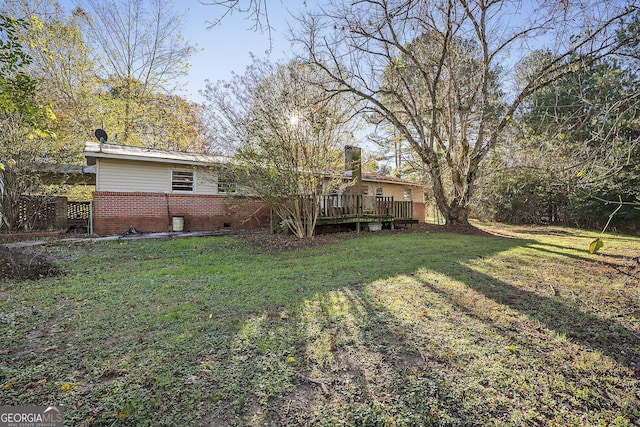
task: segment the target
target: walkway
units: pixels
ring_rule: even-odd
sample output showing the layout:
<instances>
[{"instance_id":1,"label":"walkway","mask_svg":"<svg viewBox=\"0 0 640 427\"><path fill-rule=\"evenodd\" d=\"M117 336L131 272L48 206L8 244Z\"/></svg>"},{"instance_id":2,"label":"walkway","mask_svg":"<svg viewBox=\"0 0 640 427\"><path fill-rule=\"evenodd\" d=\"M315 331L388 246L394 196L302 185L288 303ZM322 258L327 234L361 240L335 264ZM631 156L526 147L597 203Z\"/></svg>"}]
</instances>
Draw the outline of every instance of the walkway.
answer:
<instances>
[{"instance_id":1,"label":"walkway","mask_svg":"<svg viewBox=\"0 0 640 427\"><path fill-rule=\"evenodd\" d=\"M67 238L63 239L35 240L0 244L0 246L11 248L20 248L45 245L55 242L67 243L71 243L91 241L128 240L150 239L173 238L198 237L232 234L228 232L221 232L220 229L215 231L174 232L144 233L135 233L120 235L115 235L100 237Z\"/></svg>"}]
</instances>

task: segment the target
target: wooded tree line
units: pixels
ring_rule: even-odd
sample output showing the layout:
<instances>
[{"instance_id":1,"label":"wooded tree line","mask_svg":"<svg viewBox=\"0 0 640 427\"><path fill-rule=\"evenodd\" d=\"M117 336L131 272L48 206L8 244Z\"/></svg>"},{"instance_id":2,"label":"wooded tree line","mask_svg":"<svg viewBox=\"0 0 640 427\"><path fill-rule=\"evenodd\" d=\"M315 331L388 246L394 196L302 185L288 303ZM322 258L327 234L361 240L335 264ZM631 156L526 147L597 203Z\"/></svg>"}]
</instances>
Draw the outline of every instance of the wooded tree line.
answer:
<instances>
[{"instance_id":1,"label":"wooded tree line","mask_svg":"<svg viewBox=\"0 0 640 427\"><path fill-rule=\"evenodd\" d=\"M588 227L601 227L616 208L622 204L612 223L619 227L636 229L640 228L640 116L638 68L636 47L631 46L616 57L602 59L553 84L530 99L518 118L519 130L505 147L494 152L487 166L491 168L479 199L498 220L519 223L555 222Z\"/></svg>"},{"instance_id":2,"label":"wooded tree line","mask_svg":"<svg viewBox=\"0 0 640 427\"><path fill-rule=\"evenodd\" d=\"M229 154L254 156L244 165L256 172L256 158L272 178L285 160L268 156L283 153L294 165L300 152L312 159L317 149L335 152L335 144L349 134L331 126L342 126L344 117L355 117L366 124L382 147L393 147L395 172L426 180L430 194L447 223L466 223L472 213L512 222L552 222L596 226L622 201L618 219L630 225L639 218L640 189L638 89L639 13L634 1L531 2L500 0L367 0L341 2L329 0L299 17L291 36L297 59L289 65L252 67L234 81L209 86L207 109L189 103L172 93L172 85L183 72L191 47L180 38L177 21L161 0L123 2L120 8L105 7L108 2L88 0L69 17L62 16L54 0L46 0L48 14L33 15L29 9L35 1L10 0L4 8L26 18L19 33L31 62L23 67L41 88L35 93L40 106L50 105L57 119L47 119L47 129L26 136L45 139L57 134L61 153L86 137L98 117L121 143L176 148L206 149L210 136L229 143ZM252 15L256 20L267 19L266 0L244 2L212 2ZM105 26L116 21L142 31L134 44L126 36L122 40ZM280 108L299 101L314 114L302 112L298 117L315 117L292 127L291 113ZM312 147L320 133L341 135L329 141L333 146ZM150 34L165 34L162 49ZM221 124L232 124L234 136ZM298 98L301 90L314 96ZM223 102L227 95L238 103Z\"/></svg>"},{"instance_id":3,"label":"wooded tree line","mask_svg":"<svg viewBox=\"0 0 640 427\"><path fill-rule=\"evenodd\" d=\"M20 195L46 195L61 190L51 186L46 177L34 172L62 164L84 164L83 147L85 141L94 139L93 131L102 127L108 132L109 142L166 149L203 151L210 145L202 108L176 94L179 78L186 75L193 47L181 34L181 16L175 13L170 2L159 0L89 0L78 3L71 13L65 13L56 0L5 0L0 8L0 40L2 68L0 106L2 137L0 142L1 192L0 214L9 230L24 227L17 213Z\"/></svg>"},{"instance_id":4,"label":"wooded tree line","mask_svg":"<svg viewBox=\"0 0 640 427\"><path fill-rule=\"evenodd\" d=\"M22 70L32 78L37 87L36 95L38 104L51 107L57 117L48 124L57 136L52 143L73 151L80 161L83 141L93 137L93 130L103 126L108 132L110 141L130 145L154 146L171 149L204 149L207 144L200 107L176 94L179 78L187 75L190 56L195 48L181 34L181 16L174 11L172 2L135 0L130 1L90 0L81 3L69 14L64 12L56 0L6 0L0 11L4 17L12 17L23 22L17 36L30 60Z\"/></svg>"},{"instance_id":5,"label":"wooded tree line","mask_svg":"<svg viewBox=\"0 0 640 427\"><path fill-rule=\"evenodd\" d=\"M325 98L340 98L375 129L373 139L394 158L395 173L417 176L428 184L430 195L448 223L466 223L472 214L518 223L554 222L596 227L622 202L614 223L633 225L640 216L638 129L638 9L634 1L563 1L369 0L342 2L330 0L300 17L291 36L300 61L317 70L309 84L325 87ZM267 1L214 2L268 22Z\"/></svg>"}]
</instances>

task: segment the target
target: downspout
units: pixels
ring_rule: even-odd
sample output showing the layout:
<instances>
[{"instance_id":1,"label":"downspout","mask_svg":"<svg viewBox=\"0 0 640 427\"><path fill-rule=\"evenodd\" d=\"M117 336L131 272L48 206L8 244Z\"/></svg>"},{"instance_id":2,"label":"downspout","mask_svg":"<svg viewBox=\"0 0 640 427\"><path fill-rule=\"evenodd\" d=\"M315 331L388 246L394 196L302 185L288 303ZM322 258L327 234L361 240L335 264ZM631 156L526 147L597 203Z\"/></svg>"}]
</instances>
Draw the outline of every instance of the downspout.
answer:
<instances>
[{"instance_id":1,"label":"downspout","mask_svg":"<svg viewBox=\"0 0 640 427\"><path fill-rule=\"evenodd\" d=\"M169 230L173 231L172 228L172 221L171 217L169 201L168 197L168 193L165 192L165 197L167 212L168 217L168 221L167 230Z\"/></svg>"}]
</instances>

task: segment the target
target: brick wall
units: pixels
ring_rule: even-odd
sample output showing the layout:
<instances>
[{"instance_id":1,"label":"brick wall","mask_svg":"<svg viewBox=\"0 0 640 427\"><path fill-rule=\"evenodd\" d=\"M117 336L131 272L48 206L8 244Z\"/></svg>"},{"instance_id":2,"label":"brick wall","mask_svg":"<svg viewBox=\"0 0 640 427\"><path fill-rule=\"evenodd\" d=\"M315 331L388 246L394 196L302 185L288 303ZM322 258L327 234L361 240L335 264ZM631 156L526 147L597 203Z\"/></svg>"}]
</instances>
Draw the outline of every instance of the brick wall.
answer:
<instances>
[{"instance_id":1,"label":"brick wall","mask_svg":"<svg viewBox=\"0 0 640 427\"><path fill-rule=\"evenodd\" d=\"M212 230L225 227L249 229L269 226L269 210L265 203L255 198L211 195L117 192L93 192L93 209L94 233L99 235L118 234L126 232L131 227L143 232L158 232L171 231L172 216L184 216L184 231L195 231Z\"/></svg>"},{"instance_id":2,"label":"brick wall","mask_svg":"<svg viewBox=\"0 0 640 427\"><path fill-rule=\"evenodd\" d=\"M413 219L417 219L420 223L424 223L426 218L426 204L421 202L413 202Z\"/></svg>"}]
</instances>

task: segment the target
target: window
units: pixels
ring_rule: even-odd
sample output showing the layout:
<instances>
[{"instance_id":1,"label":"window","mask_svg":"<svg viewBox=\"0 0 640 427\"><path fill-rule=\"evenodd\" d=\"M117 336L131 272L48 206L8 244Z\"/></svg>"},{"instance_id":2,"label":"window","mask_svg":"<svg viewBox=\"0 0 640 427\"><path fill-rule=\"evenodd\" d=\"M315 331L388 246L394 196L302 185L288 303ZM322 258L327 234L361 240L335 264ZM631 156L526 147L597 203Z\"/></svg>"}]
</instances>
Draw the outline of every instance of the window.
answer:
<instances>
[{"instance_id":1,"label":"window","mask_svg":"<svg viewBox=\"0 0 640 427\"><path fill-rule=\"evenodd\" d=\"M404 190L404 201L412 201L412 189L409 187L405 187Z\"/></svg>"},{"instance_id":2,"label":"window","mask_svg":"<svg viewBox=\"0 0 640 427\"><path fill-rule=\"evenodd\" d=\"M222 172L218 174L217 191L220 194L237 194L237 186L232 177L227 173Z\"/></svg>"},{"instance_id":3,"label":"window","mask_svg":"<svg viewBox=\"0 0 640 427\"><path fill-rule=\"evenodd\" d=\"M231 194L235 194L237 191L236 184L231 182L220 182L219 180L218 185L218 193Z\"/></svg>"},{"instance_id":4,"label":"window","mask_svg":"<svg viewBox=\"0 0 640 427\"><path fill-rule=\"evenodd\" d=\"M172 179L171 181L172 191L183 192L194 192L194 172L190 171L172 170Z\"/></svg>"},{"instance_id":5,"label":"window","mask_svg":"<svg viewBox=\"0 0 640 427\"><path fill-rule=\"evenodd\" d=\"M376 196L383 196L383 188L381 187L376 187Z\"/></svg>"}]
</instances>

